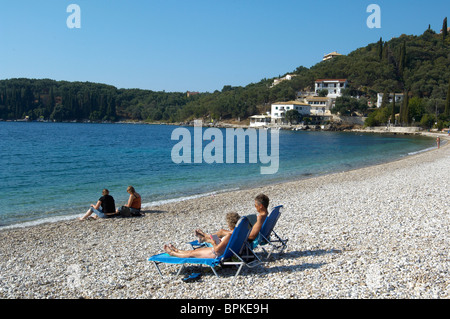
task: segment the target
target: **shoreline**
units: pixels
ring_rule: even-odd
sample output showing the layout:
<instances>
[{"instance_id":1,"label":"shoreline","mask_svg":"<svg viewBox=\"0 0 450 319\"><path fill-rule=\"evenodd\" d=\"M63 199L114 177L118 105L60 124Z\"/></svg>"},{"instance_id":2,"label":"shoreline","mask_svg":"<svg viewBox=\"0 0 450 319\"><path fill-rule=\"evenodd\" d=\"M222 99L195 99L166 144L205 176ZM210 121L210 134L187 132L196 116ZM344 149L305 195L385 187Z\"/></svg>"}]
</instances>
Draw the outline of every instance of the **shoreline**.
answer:
<instances>
[{"instance_id":1,"label":"shoreline","mask_svg":"<svg viewBox=\"0 0 450 319\"><path fill-rule=\"evenodd\" d=\"M287 180L278 180L264 183L263 186L279 185L284 183L299 182L308 179L340 173L344 173L364 168L395 162L399 160L425 152L434 150L437 147L431 147L415 152L412 154L408 153L399 158L390 160L382 163L365 165L363 164L357 167L338 171L319 174L314 174L310 176L305 176L301 175L293 177ZM193 200L204 197L213 196L231 191L250 190L256 187L254 186L243 186L242 188L238 187L230 189L223 189L210 192L202 193L176 198L170 198L142 204L143 211L169 203L183 202L189 200ZM30 227L37 227L44 224L51 223L57 223L76 219L85 213L75 213L68 215L62 215L51 217L42 218L6 225L0 225L0 232L17 228L22 229ZM446 139L447 134L428 132L419 132L412 135L434 137L440 136L445 138L441 142L441 147L447 144L450 138ZM347 131L345 132L351 132L377 134L396 134L388 131L378 131L376 132L356 129ZM409 135L409 133L403 133Z\"/></svg>"},{"instance_id":2,"label":"shoreline","mask_svg":"<svg viewBox=\"0 0 450 319\"><path fill-rule=\"evenodd\" d=\"M0 251L0 298L211 298L267 298L271 299L286 298L449 298L448 238L450 210L448 184L444 177L450 173L449 160L450 155L449 138L445 137L447 143L440 148L420 153L391 162L316 177L224 193L151 207L145 217L88 221L71 220L0 231L1 246ZM226 212L235 210L241 215L254 214L253 199L261 191L271 198L270 208L281 204L285 206L275 229L280 236L289 238L288 249L285 254L266 264L251 269L245 268L232 285L232 270L220 269L218 279L211 273L205 273L200 281L189 284L184 283L175 275L177 267L163 266L164 279L159 275L147 258L162 251L163 244L171 242L180 247L193 238L193 229L198 227L210 232L225 226L223 218Z\"/></svg>"}]
</instances>

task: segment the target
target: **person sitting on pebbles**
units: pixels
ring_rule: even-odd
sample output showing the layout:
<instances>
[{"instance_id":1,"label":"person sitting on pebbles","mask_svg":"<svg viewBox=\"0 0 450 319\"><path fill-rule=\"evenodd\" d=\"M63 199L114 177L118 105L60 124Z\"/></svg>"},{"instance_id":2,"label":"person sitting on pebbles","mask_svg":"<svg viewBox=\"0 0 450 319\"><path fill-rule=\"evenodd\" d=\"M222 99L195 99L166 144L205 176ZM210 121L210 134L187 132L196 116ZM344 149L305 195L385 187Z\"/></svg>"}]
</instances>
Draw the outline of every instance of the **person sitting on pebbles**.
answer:
<instances>
[{"instance_id":1,"label":"person sitting on pebbles","mask_svg":"<svg viewBox=\"0 0 450 319\"><path fill-rule=\"evenodd\" d=\"M115 202L113 197L109 195L109 189L102 189L102 197L100 197L98 201L95 205L91 203L90 207L83 217L79 218L79 220L85 220L89 218L93 213L96 215L91 218L97 219L100 218L107 218L116 215L115 206Z\"/></svg>"},{"instance_id":2,"label":"person sitting on pebbles","mask_svg":"<svg viewBox=\"0 0 450 319\"><path fill-rule=\"evenodd\" d=\"M137 216L141 215L141 195L135 191L134 187L129 185L126 192L130 195L127 204L117 209L116 213L119 215L128 215L123 213L126 210L128 210L130 215Z\"/></svg>"},{"instance_id":3,"label":"person sitting on pebbles","mask_svg":"<svg viewBox=\"0 0 450 319\"><path fill-rule=\"evenodd\" d=\"M226 214L226 220L229 228L219 242L216 242L213 238L213 236L205 236L202 241L210 243L213 247L203 247L192 250L180 250L173 246L172 244L164 245L164 249L166 253L174 257L187 258L193 257L198 258L215 258L223 254L230 239L233 231L236 225L240 218L239 213L231 212Z\"/></svg>"}]
</instances>

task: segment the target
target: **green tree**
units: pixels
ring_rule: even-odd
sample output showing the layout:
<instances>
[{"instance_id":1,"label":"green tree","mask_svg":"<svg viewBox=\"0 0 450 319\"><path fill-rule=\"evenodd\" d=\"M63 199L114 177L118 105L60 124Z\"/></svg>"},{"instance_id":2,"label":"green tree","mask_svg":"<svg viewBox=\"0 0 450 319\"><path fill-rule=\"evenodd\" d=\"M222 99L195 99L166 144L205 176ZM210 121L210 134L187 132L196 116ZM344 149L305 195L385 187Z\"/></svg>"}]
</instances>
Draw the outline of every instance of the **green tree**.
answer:
<instances>
[{"instance_id":1,"label":"green tree","mask_svg":"<svg viewBox=\"0 0 450 319\"><path fill-rule=\"evenodd\" d=\"M381 104L380 108L384 108L387 107L387 106L389 102L389 93L387 89L387 87L384 91Z\"/></svg>"},{"instance_id":2,"label":"green tree","mask_svg":"<svg viewBox=\"0 0 450 319\"><path fill-rule=\"evenodd\" d=\"M409 101L408 92L406 91L405 90L402 104L400 108L400 118L399 120L402 125L407 124L405 125L409 124Z\"/></svg>"},{"instance_id":3,"label":"green tree","mask_svg":"<svg viewBox=\"0 0 450 319\"><path fill-rule=\"evenodd\" d=\"M300 113L296 110L292 109L294 110L289 110L285 113L285 117L287 121L291 124L297 124L300 118Z\"/></svg>"},{"instance_id":4,"label":"green tree","mask_svg":"<svg viewBox=\"0 0 450 319\"><path fill-rule=\"evenodd\" d=\"M450 118L450 80L449 83L447 93L446 100L445 104L444 115L448 121Z\"/></svg>"},{"instance_id":5,"label":"green tree","mask_svg":"<svg viewBox=\"0 0 450 319\"><path fill-rule=\"evenodd\" d=\"M57 104L54 109L51 115L50 114L50 119L56 121L61 121L68 120L68 119L70 115L70 110L67 109L64 105L58 104Z\"/></svg>"},{"instance_id":6,"label":"green tree","mask_svg":"<svg viewBox=\"0 0 450 319\"><path fill-rule=\"evenodd\" d=\"M426 112L425 111L425 105L424 100L418 97L412 97L409 101L408 105L409 107L409 118L414 119L415 122L421 121L422 118Z\"/></svg>"},{"instance_id":7,"label":"green tree","mask_svg":"<svg viewBox=\"0 0 450 319\"><path fill-rule=\"evenodd\" d=\"M399 67L399 75L403 77L407 59L406 56L406 40L404 40L400 50Z\"/></svg>"},{"instance_id":8,"label":"green tree","mask_svg":"<svg viewBox=\"0 0 450 319\"><path fill-rule=\"evenodd\" d=\"M442 39L444 43L445 41L445 40L447 36L448 32L447 27L448 29L447 24L447 17L445 17L443 21L442 34Z\"/></svg>"},{"instance_id":9,"label":"green tree","mask_svg":"<svg viewBox=\"0 0 450 319\"><path fill-rule=\"evenodd\" d=\"M377 44L377 55L380 61L382 60L383 56L383 41L381 36L380 39Z\"/></svg>"},{"instance_id":10,"label":"green tree","mask_svg":"<svg viewBox=\"0 0 450 319\"><path fill-rule=\"evenodd\" d=\"M395 98L396 96L395 91L393 95L393 100L391 106L391 124L394 125L395 123L396 104Z\"/></svg>"},{"instance_id":11,"label":"green tree","mask_svg":"<svg viewBox=\"0 0 450 319\"><path fill-rule=\"evenodd\" d=\"M436 120L435 116L431 114L424 114L420 121L420 125L425 128L431 128L434 124Z\"/></svg>"},{"instance_id":12,"label":"green tree","mask_svg":"<svg viewBox=\"0 0 450 319\"><path fill-rule=\"evenodd\" d=\"M365 121L365 125L370 127L379 126L387 123L389 119L390 115L390 112L388 107L382 107L384 108L379 108L374 111L371 113L369 115Z\"/></svg>"},{"instance_id":13,"label":"green tree","mask_svg":"<svg viewBox=\"0 0 450 319\"><path fill-rule=\"evenodd\" d=\"M318 96L321 97L327 97L328 95L328 90L324 89L323 89L319 91Z\"/></svg>"}]
</instances>

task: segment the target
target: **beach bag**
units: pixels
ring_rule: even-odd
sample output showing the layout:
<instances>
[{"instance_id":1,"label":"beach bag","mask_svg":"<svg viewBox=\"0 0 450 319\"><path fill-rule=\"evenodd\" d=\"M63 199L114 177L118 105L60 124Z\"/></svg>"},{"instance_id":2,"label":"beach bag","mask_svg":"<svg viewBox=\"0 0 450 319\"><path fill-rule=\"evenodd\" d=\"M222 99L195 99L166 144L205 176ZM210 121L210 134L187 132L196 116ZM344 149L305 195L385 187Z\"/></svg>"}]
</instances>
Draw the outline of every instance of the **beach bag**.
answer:
<instances>
[{"instance_id":1,"label":"beach bag","mask_svg":"<svg viewBox=\"0 0 450 319\"><path fill-rule=\"evenodd\" d=\"M131 216L135 216L134 217L138 216L142 216L141 211L137 209L131 208L130 210L129 208Z\"/></svg>"},{"instance_id":2,"label":"beach bag","mask_svg":"<svg viewBox=\"0 0 450 319\"><path fill-rule=\"evenodd\" d=\"M122 205L119 209L119 213L121 217L129 217L131 216L131 212L129 207L123 206Z\"/></svg>"}]
</instances>

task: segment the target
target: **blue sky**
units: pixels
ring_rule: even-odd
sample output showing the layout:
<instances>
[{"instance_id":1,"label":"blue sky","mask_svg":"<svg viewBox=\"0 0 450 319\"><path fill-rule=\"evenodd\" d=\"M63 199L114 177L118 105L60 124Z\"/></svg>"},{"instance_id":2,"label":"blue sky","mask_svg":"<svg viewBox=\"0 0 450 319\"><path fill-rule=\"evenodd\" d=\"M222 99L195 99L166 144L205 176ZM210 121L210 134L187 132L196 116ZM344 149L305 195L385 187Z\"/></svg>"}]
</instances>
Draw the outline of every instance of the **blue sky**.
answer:
<instances>
[{"instance_id":1,"label":"blue sky","mask_svg":"<svg viewBox=\"0 0 450 319\"><path fill-rule=\"evenodd\" d=\"M439 33L444 18L450 13L449 0L430 0L426 1L408 0L331 0L314 1L264 0L127 0L1 0L0 11L0 79L21 77L36 78L49 78L57 80L98 82L113 85L119 88L137 88L168 92L207 91L221 90L224 85L243 86L290 72L301 66L309 67L321 61L324 54L334 51L347 54L358 48L377 41L381 36L385 40L405 34L421 35L431 25L432 29ZM365 11L370 4L378 4L381 10L381 28L368 28L366 21L370 14ZM71 13L65 11L70 4L76 4L80 7L81 28L68 28L66 21Z\"/></svg>"}]
</instances>

